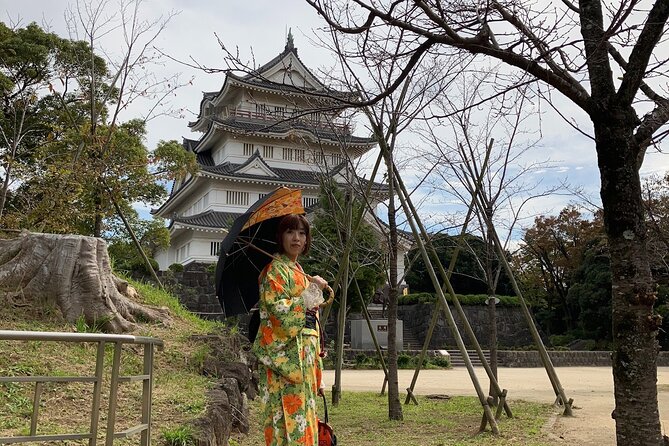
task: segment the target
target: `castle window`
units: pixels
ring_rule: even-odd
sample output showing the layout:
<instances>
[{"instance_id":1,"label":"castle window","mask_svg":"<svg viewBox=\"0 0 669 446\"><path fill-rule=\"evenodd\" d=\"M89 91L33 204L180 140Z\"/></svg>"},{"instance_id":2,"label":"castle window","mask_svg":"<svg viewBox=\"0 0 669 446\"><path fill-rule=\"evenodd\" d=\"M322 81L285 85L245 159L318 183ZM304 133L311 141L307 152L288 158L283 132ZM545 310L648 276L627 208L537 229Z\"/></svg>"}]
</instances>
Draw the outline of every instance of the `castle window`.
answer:
<instances>
[{"instance_id":1,"label":"castle window","mask_svg":"<svg viewBox=\"0 0 669 446\"><path fill-rule=\"evenodd\" d=\"M282 151L283 156L283 160L292 161L293 159L293 149L291 148L283 148Z\"/></svg>"},{"instance_id":2,"label":"castle window","mask_svg":"<svg viewBox=\"0 0 669 446\"><path fill-rule=\"evenodd\" d=\"M179 262L184 260L189 257L190 246L190 242L188 242L180 247L177 251L176 254L176 261Z\"/></svg>"},{"instance_id":3,"label":"castle window","mask_svg":"<svg viewBox=\"0 0 669 446\"><path fill-rule=\"evenodd\" d=\"M333 165L337 165L344 161L344 157L339 153L333 153L331 156L332 163Z\"/></svg>"},{"instance_id":4,"label":"castle window","mask_svg":"<svg viewBox=\"0 0 669 446\"><path fill-rule=\"evenodd\" d=\"M325 157L323 153L321 152L313 152L312 155L311 161L316 164L325 164Z\"/></svg>"},{"instance_id":5,"label":"castle window","mask_svg":"<svg viewBox=\"0 0 669 446\"><path fill-rule=\"evenodd\" d=\"M210 255L213 256L219 256L220 254L221 242L211 242L210 245Z\"/></svg>"},{"instance_id":6,"label":"castle window","mask_svg":"<svg viewBox=\"0 0 669 446\"><path fill-rule=\"evenodd\" d=\"M319 200L318 198L308 197L303 197L303 206L306 207L310 207L314 205L318 204Z\"/></svg>"},{"instance_id":7,"label":"castle window","mask_svg":"<svg viewBox=\"0 0 669 446\"><path fill-rule=\"evenodd\" d=\"M256 110L256 114L262 116L266 116L264 115L268 114L268 108L266 104L260 104L256 103L255 106Z\"/></svg>"},{"instance_id":8,"label":"castle window","mask_svg":"<svg viewBox=\"0 0 669 446\"><path fill-rule=\"evenodd\" d=\"M241 191L226 191L226 200L227 204L248 206L249 202L249 193Z\"/></svg>"},{"instance_id":9,"label":"castle window","mask_svg":"<svg viewBox=\"0 0 669 446\"><path fill-rule=\"evenodd\" d=\"M285 115L286 109L285 107L275 106L274 109L274 113L276 117L283 118Z\"/></svg>"},{"instance_id":10,"label":"castle window","mask_svg":"<svg viewBox=\"0 0 669 446\"><path fill-rule=\"evenodd\" d=\"M305 162L305 150L303 149L295 149L294 152L294 157L295 161L301 162Z\"/></svg>"},{"instance_id":11,"label":"castle window","mask_svg":"<svg viewBox=\"0 0 669 446\"><path fill-rule=\"evenodd\" d=\"M209 192L206 193L206 194L202 196L199 200L192 205L190 211L190 215L192 215L200 213L205 209L206 209L209 203Z\"/></svg>"},{"instance_id":12,"label":"castle window","mask_svg":"<svg viewBox=\"0 0 669 446\"><path fill-rule=\"evenodd\" d=\"M273 151L274 147L270 145L264 145L263 148L263 157L266 158L273 158Z\"/></svg>"},{"instance_id":13,"label":"castle window","mask_svg":"<svg viewBox=\"0 0 669 446\"><path fill-rule=\"evenodd\" d=\"M243 146L243 152L244 156L249 156L253 155L254 149L254 144L250 143L244 143Z\"/></svg>"}]
</instances>

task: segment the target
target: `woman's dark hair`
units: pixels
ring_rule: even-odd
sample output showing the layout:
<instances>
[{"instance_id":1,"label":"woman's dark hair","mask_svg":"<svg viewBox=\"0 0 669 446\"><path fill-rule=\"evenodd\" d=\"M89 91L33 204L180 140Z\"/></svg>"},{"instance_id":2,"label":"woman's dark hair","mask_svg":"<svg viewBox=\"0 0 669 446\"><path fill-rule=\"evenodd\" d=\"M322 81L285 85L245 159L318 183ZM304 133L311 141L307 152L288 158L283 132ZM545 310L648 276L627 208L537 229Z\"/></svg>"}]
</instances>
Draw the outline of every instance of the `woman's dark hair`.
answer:
<instances>
[{"instance_id":1,"label":"woman's dark hair","mask_svg":"<svg viewBox=\"0 0 669 446\"><path fill-rule=\"evenodd\" d=\"M288 230L294 230L302 228L305 230L306 238L305 246L302 254L308 253L311 243L310 225L307 220L303 215L295 214L290 214L283 217L279 223L276 234L276 238L279 248L279 253L284 253L282 235Z\"/></svg>"}]
</instances>

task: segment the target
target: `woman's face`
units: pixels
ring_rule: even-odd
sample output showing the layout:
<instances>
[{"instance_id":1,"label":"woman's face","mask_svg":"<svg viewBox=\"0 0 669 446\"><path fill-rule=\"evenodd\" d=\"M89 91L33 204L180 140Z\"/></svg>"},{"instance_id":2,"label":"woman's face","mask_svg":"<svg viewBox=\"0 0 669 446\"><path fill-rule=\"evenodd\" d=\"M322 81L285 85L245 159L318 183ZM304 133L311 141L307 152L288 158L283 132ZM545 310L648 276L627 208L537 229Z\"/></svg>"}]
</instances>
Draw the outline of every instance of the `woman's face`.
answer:
<instances>
[{"instance_id":1,"label":"woman's face","mask_svg":"<svg viewBox=\"0 0 669 446\"><path fill-rule=\"evenodd\" d=\"M282 236L282 244L284 253L290 258L295 261L305 248L307 237L305 229L301 226L297 229L287 229Z\"/></svg>"}]
</instances>

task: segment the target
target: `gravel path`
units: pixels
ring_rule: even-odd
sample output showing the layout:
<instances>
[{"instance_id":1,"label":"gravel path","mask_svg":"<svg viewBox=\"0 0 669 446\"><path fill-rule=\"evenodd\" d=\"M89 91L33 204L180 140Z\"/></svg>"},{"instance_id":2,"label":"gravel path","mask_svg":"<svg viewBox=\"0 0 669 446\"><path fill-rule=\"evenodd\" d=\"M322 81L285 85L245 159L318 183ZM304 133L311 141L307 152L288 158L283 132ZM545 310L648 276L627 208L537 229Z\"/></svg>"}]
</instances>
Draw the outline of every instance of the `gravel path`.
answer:
<instances>
[{"instance_id":1,"label":"gravel path","mask_svg":"<svg viewBox=\"0 0 669 446\"><path fill-rule=\"evenodd\" d=\"M556 370L567 397L574 400L574 417L557 416L548 422L547 431L557 445L596 445L600 446L615 445L615 425L610 415L614 407L612 370L608 367L560 367ZM509 400L519 399L547 403L554 402L555 396L544 368L500 368L498 373L500 386L507 389ZM477 396L466 368L458 367L448 370L424 370L420 372L414 394L440 394ZM383 380L383 372L374 370L343 370L342 375L342 386L344 391L380 391ZM669 367L659 367L658 372L658 399L660 406L660 416L664 431L669 434ZM409 387L414 374L414 370L399 370L400 392L405 396L405 389ZM476 368L475 371L483 389L487 392L489 382L483 368ZM334 382L334 371L325 371L326 389Z\"/></svg>"}]
</instances>

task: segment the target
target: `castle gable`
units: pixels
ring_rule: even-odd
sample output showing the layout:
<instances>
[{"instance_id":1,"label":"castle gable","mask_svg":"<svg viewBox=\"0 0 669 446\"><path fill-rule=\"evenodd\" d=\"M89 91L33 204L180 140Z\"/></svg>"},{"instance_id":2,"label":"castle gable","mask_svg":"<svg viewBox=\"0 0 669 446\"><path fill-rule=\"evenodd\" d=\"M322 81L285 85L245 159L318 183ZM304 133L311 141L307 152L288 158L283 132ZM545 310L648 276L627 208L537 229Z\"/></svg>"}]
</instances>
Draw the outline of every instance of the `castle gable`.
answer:
<instances>
[{"instance_id":1,"label":"castle gable","mask_svg":"<svg viewBox=\"0 0 669 446\"><path fill-rule=\"evenodd\" d=\"M256 151L252 157L246 162L233 171L233 173L238 174L250 175L259 176L265 176L271 178L277 178L278 176L265 162L260 155L259 151Z\"/></svg>"},{"instance_id":2,"label":"castle gable","mask_svg":"<svg viewBox=\"0 0 669 446\"><path fill-rule=\"evenodd\" d=\"M301 61L295 51L289 51L281 54L272 65L267 65L263 67L263 71L260 71L256 77L273 83L293 86L303 90L312 91L323 91L325 88L311 73Z\"/></svg>"}]
</instances>

